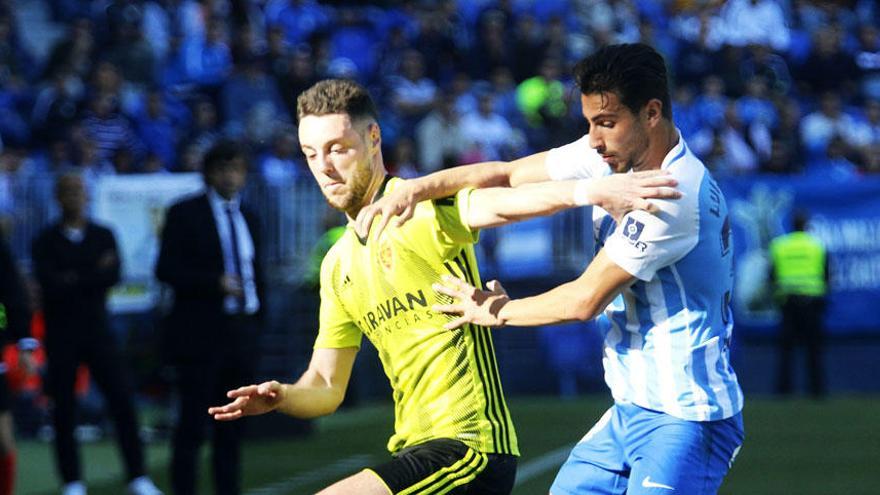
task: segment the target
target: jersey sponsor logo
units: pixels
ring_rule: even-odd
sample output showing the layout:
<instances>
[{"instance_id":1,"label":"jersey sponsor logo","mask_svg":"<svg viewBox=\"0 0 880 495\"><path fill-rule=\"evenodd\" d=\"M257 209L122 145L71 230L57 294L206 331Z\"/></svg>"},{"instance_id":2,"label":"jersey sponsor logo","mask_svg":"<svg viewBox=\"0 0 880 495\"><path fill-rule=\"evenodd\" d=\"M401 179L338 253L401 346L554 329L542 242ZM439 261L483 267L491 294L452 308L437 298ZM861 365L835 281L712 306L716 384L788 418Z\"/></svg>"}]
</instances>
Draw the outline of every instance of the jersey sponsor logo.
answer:
<instances>
[{"instance_id":1,"label":"jersey sponsor logo","mask_svg":"<svg viewBox=\"0 0 880 495\"><path fill-rule=\"evenodd\" d=\"M397 318L402 314L406 315L412 312L417 312L411 315L415 322L421 319L416 310L427 309L428 305L427 298L423 291L420 289L415 293L407 292L402 297L394 296L377 305L374 311L369 311L359 319L360 327L375 330L379 327L391 322ZM425 317L430 318L434 315L427 310ZM386 328L390 331L390 326Z\"/></svg>"},{"instance_id":2,"label":"jersey sponsor logo","mask_svg":"<svg viewBox=\"0 0 880 495\"><path fill-rule=\"evenodd\" d=\"M647 488L656 488L669 490L674 491L675 489L674 487L667 485L651 481L650 476L646 476L642 481L641 486Z\"/></svg>"}]
</instances>

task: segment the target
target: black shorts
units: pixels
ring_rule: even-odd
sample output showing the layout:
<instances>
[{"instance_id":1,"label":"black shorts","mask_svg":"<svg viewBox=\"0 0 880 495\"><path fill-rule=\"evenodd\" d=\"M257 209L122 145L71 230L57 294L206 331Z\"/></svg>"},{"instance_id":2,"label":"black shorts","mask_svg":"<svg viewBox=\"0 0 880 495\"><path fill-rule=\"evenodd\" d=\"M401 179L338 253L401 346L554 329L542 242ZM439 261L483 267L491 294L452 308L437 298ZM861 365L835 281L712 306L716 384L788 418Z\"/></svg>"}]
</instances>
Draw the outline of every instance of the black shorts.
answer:
<instances>
[{"instance_id":1,"label":"black shorts","mask_svg":"<svg viewBox=\"0 0 880 495\"><path fill-rule=\"evenodd\" d=\"M404 449L397 453L392 461L367 469L379 477L394 495L426 494L475 495L509 495L514 485L517 462L516 456L504 454L488 454L476 451L456 440L448 439L436 439Z\"/></svg>"}]
</instances>

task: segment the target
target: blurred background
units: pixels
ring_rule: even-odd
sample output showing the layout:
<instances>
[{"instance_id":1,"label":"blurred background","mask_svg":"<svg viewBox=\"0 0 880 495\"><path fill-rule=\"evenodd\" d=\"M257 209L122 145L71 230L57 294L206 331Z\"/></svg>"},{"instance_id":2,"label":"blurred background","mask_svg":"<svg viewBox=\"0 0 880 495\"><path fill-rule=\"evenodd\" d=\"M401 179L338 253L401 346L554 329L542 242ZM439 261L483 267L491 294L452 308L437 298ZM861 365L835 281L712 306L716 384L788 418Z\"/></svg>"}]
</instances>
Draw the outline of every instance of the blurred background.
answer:
<instances>
[{"instance_id":1,"label":"blurred background","mask_svg":"<svg viewBox=\"0 0 880 495\"><path fill-rule=\"evenodd\" d=\"M92 218L113 230L121 251L123 278L109 296L110 324L133 374L152 476L160 487L167 487L168 435L175 416L170 380L157 343L169 294L152 276L165 208L177 199L203 187L199 170L205 150L224 136L246 143L251 157L245 201L258 211L268 285L265 328L261 339L260 378L291 381L305 369L317 327L316 275L328 232L345 220L327 207L298 150L294 102L300 92L324 77L352 77L369 88L380 107L384 157L394 175L412 177L464 163L514 158L569 142L586 132L570 72L574 63L603 44L643 41L664 54L672 77L674 119L686 141L717 177L730 205L737 274L733 306L736 317L732 360L746 394L747 442L723 493L876 493L880 452L878 351L880 339L880 8L874 0L809 1L805 0L439 0L362 2L297 0L1 0L0 5L0 226L25 274L31 273L31 241L59 214L51 192L56 175L75 169L85 176ZM612 401L602 381L601 340L589 324L495 332L498 360L524 451L517 494L544 493L567 450ZM306 493L381 457L391 427L390 388L368 344L360 355L345 409L332 419L306 423L273 416L251 420L244 475L247 493ZM828 249L830 273L822 352L824 393L808 393L806 359L796 355L793 393L778 395L780 313L769 280L769 241L788 231L795 211L808 213L808 228ZM484 281L498 277L514 296L536 293L581 273L593 249L589 208L482 233L479 253ZM20 452L18 494L57 494L58 486L48 442L53 434L40 375L15 382L15 421ZM77 419L90 493L121 493L122 481L102 398L85 371L78 387L81 413ZM33 287L36 312L31 330L40 336L39 287ZM5 358L14 369L14 351Z\"/></svg>"}]
</instances>

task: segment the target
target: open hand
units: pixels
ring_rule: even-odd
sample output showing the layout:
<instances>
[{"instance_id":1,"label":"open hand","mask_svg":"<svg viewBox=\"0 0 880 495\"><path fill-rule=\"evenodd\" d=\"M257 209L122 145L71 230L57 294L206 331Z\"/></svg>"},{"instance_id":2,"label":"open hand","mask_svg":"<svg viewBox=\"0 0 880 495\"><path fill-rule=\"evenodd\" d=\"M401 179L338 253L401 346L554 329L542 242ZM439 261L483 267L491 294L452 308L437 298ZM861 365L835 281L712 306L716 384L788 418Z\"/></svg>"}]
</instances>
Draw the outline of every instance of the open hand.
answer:
<instances>
[{"instance_id":1,"label":"open hand","mask_svg":"<svg viewBox=\"0 0 880 495\"><path fill-rule=\"evenodd\" d=\"M455 277L443 275L443 284L433 284L433 289L454 299L453 304L435 305L431 308L435 311L461 316L443 326L447 329L455 329L468 323L484 326L493 327L503 326L505 322L499 315L500 311L509 301L509 297L504 289L497 280L490 281L487 285L488 291L478 289L464 281Z\"/></svg>"},{"instance_id":2,"label":"open hand","mask_svg":"<svg viewBox=\"0 0 880 495\"><path fill-rule=\"evenodd\" d=\"M283 385L276 381L270 381L257 385L250 385L229 391L226 395L233 400L224 406L210 407L207 412L213 416L216 421L226 421L238 419L242 417L267 413L276 409L283 399Z\"/></svg>"},{"instance_id":3,"label":"open hand","mask_svg":"<svg viewBox=\"0 0 880 495\"><path fill-rule=\"evenodd\" d=\"M614 174L597 178L590 183L589 195L591 204L598 206L606 210L612 217L618 220L631 211L639 209L655 214L659 212L658 206L647 200L652 199L677 199L682 196L680 192L674 188L679 183L665 170L652 170L623 174Z\"/></svg>"},{"instance_id":4,"label":"open hand","mask_svg":"<svg viewBox=\"0 0 880 495\"><path fill-rule=\"evenodd\" d=\"M395 227L400 227L413 216L415 207L419 200L416 195L415 188L406 182L401 182L394 190L385 194L373 203L361 209L355 221L355 231L360 238L364 239L369 235L371 226L377 215L380 217L376 227L375 237L378 238L393 218Z\"/></svg>"}]
</instances>

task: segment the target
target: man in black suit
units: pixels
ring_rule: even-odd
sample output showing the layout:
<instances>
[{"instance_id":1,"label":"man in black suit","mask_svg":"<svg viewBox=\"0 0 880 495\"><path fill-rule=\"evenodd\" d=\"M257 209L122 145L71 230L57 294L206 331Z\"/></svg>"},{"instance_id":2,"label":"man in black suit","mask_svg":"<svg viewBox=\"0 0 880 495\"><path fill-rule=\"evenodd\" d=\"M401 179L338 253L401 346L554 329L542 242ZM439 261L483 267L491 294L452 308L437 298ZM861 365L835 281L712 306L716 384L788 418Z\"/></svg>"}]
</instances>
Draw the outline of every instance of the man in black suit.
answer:
<instances>
[{"instance_id":1,"label":"man in black suit","mask_svg":"<svg viewBox=\"0 0 880 495\"><path fill-rule=\"evenodd\" d=\"M220 141L206 153L203 165L203 175L207 186L205 192L174 204L167 213L156 271L157 278L173 287L175 300L166 322L164 352L176 370L180 403L178 420L174 433L171 472L173 492L177 495L192 495L196 493L197 477L197 455L210 419L206 412L211 404L226 400L225 391L253 382L259 333L258 316L262 301L262 285L257 224L254 218L240 207L240 191L245 185L247 166L244 151L234 142ZM233 422L213 425L213 471L216 494L240 494L240 456L241 424Z\"/></svg>"},{"instance_id":2,"label":"man in black suit","mask_svg":"<svg viewBox=\"0 0 880 495\"><path fill-rule=\"evenodd\" d=\"M115 238L110 230L90 221L86 215L87 198L82 177L75 174L66 174L59 177L55 186L56 198L62 213L61 221L43 230L32 243L32 255L35 275L41 289L46 326L46 347L48 370L48 393L55 403L52 413L55 432L54 444L58 467L64 484L63 495L83 495L87 492L82 477L78 448L74 435L76 405L74 387L77 368L81 362L87 365L95 382L104 394L110 415L115 422L117 438L128 476L128 493L137 494L162 494L145 474L143 446L139 436L137 417L133 406L131 385L118 349L108 326L106 299L108 291L120 279L120 262Z\"/></svg>"}]
</instances>

